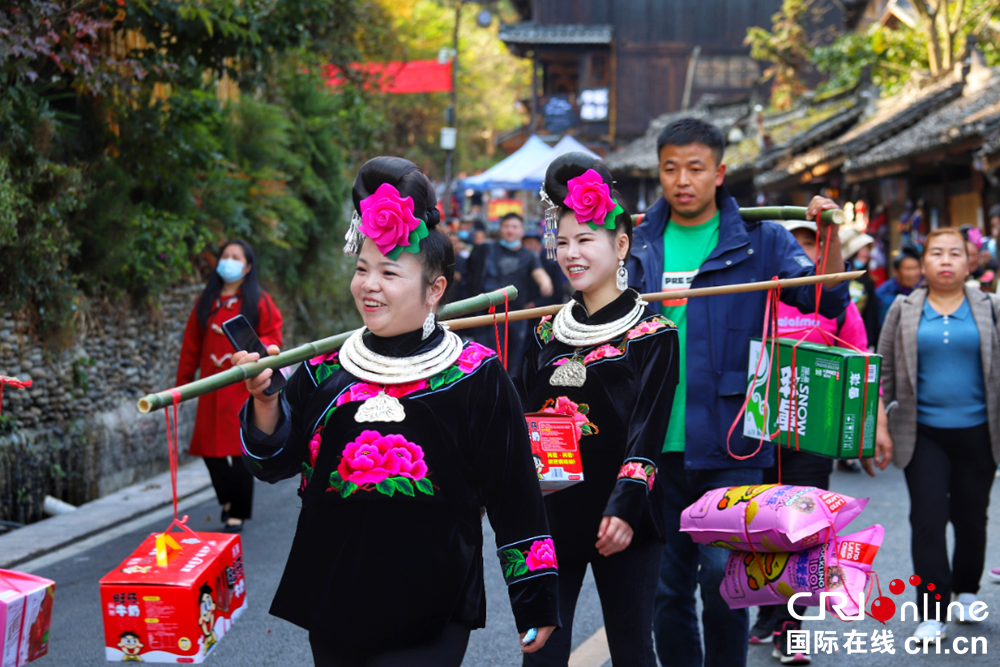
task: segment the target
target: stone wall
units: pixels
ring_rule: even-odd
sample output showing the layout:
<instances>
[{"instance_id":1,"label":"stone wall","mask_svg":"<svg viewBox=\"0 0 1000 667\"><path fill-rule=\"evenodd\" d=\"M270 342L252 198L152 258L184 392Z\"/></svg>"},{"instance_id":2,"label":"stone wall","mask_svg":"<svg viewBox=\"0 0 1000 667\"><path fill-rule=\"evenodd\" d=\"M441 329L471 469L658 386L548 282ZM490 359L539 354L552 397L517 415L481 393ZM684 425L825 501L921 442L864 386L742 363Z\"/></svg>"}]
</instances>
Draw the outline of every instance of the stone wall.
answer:
<instances>
[{"instance_id":1,"label":"stone wall","mask_svg":"<svg viewBox=\"0 0 1000 667\"><path fill-rule=\"evenodd\" d=\"M202 286L195 285L175 288L162 295L159 309L93 308L77 317L75 340L55 351L32 336L29 323L17 314L0 311L0 374L34 382L30 389L5 388L0 419L0 519L26 523L42 519L41 505L46 493L78 505L169 469L163 411L142 415L135 409L138 397L173 386L184 327ZM182 453L187 449L193 425L197 401L181 404L178 423Z\"/></svg>"}]
</instances>

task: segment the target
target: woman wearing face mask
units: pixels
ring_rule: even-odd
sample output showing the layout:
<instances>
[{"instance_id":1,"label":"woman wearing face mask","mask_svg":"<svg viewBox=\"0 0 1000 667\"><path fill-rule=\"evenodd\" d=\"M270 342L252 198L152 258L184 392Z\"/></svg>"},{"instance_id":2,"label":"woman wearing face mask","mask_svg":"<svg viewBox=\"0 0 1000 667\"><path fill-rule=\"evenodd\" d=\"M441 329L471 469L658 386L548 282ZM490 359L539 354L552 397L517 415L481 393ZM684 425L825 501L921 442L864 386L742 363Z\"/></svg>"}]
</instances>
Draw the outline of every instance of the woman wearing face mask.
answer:
<instances>
[{"instance_id":1,"label":"woman wearing face mask","mask_svg":"<svg viewBox=\"0 0 1000 667\"><path fill-rule=\"evenodd\" d=\"M485 625L485 608L481 505L489 516L519 633L535 628L537 637L522 648L526 653L540 648L558 623L557 566L530 450L527 430L517 393L493 352L473 342L463 344L455 334L437 324L434 314L454 277L454 251L448 237L436 228L439 221L432 184L414 164L401 158L378 157L363 165L352 187L356 216L347 251L359 254L351 291L365 324L340 350L305 362L278 395L263 395L272 375L269 370L247 383L252 396L241 413L245 461L257 477L271 483L301 474L302 510L286 568L270 612L308 630L315 663L321 666L382 667L457 667L462 662L471 630ZM235 364L257 359L257 354L237 353Z\"/></svg>"},{"instance_id":2,"label":"woman wearing face mask","mask_svg":"<svg viewBox=\"0 0 1000 667\"><path fill-rule=\"evenodd\" d=\"M176 380L176 386L193 381L197 370L203 378L230 368L233 348L220 325L240 314L247 318L265 345L282 345L282 316L269 295L260 289L253 250L245 241L233 240L223 245L216 268L195 306L186 325ZM236 384L208 394L199 399L195 426L190 448L191 455L204 457L222 512L225 532L240 532L244 521L252 517L253 477L242 463L238 413L248 396L245 386Z\"/></svg>"},{"instance_id":3,"label":"woman wearing face mask","mask_svg":"<svg viewBox=\"0 0 1000 667\"><path fill-rule=\"evenodd\" d=\"M654 313L628 285L624 264L630 250L632 223L618 192L611 189L612 177L604 163L579 152L558 157L548 168L543 190L549 201L548 225L557 225L557 261L576 292L573 299L555 317L545 318L536 328L520 375L527 410L552 412L574 417L585 481L547 495L545 502L560 563L560 615L564 625L541 651L525 658L524 665L566 665L570 657L572 624L577 600L588 563L592 568L601 602L612 661L615 665L656 667L652 641L653 610L664 530L660 486L655 483L678 374L678 341L672 322Z\"/></svg>"},{"instance_id":4,"label":"woman wearing face mask","mask_svg":"<svg viewBox=\"0 0 1000 667\"><path fill-rule=\"evenodd\" d=\"M935 643L946 638L947 609L952 619L970 623L984 566L989 499L1000 452L1000 298L965 284L971 269L965 239L956 228L940 228L927 235L921 262L924 285L905 296L897 296L887 314L878 350L883 359L882 380L884 399L889 405L889 428L895 447L894 464L904 469L910 499L911 547L914 571L921 581L917 589L917 609L928 612L912 636ZM954 550L949 564L946 530L950 521L954 530ZM940 601L940 616L934 612Z\"/></svg>"}]
</instances>

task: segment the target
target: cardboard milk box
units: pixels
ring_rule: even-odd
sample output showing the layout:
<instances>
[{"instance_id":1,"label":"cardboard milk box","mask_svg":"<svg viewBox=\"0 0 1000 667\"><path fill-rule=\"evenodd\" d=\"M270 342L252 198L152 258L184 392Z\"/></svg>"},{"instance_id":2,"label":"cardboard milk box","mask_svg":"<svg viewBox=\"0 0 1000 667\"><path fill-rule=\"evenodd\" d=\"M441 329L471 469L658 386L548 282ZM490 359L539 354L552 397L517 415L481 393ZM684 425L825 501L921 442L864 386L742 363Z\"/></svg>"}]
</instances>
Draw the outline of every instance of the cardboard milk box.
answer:
<instances>
[{"instance_id":1,"label":"cardboard milk box","mask_svg":"<svg viewBox=\"0 0 1000 667\"><path fill-rule=\"evenodd\" d=\"M47 654L55 583L51 580L17 571L0 570L0 667L18 667Z\"/></svg>"},{"instance_id":2,"label":"cardboard milk box","mask_svg":"<svg viewBox=\"0 0 1000 667\"><path fill-rule=\"evenodd\" d=\"M800 450L834 458L865 458L873 456L877 421L881 359L879 355L860 353L844 348L779 338L775 347L777 359L771 359L771 344L762 346L760 339L751 339L748 375L749 399L744 417L743 436L760 439L794 449L797 441ZM794 385L792 367L793 348L796 343ZM769 389L765 405L765 387L768 383ZM766 381L770 365L770 382Z\"/></svg>"},{"instance_id":3,"label":"cardboard milk box","mask_svg":"<svg viewBox=\"0 0 1000 667\"><path fill-rule=\"evenodd\" d=\"M583 470L573 417L543 412L538 412L525 415L531 441L532 453L542 492L550 493L576 484L584 479Z\"/></svg>"},{"instance_id":4,"label":"cardboard milk box","mask_svg":"<svg viewBox=\"0 0 1000 667\"><path fill-rule=\"evenodd\" d=\"M104 620L106 659L113 662L201 663L246 609L247 604L240 535L219 533L197 533L197 538L185 533L150 535L134 553L100 581L101 611ZM157 549L157 537L167 542L166 548Z\"/></svg>"}]
</instances>

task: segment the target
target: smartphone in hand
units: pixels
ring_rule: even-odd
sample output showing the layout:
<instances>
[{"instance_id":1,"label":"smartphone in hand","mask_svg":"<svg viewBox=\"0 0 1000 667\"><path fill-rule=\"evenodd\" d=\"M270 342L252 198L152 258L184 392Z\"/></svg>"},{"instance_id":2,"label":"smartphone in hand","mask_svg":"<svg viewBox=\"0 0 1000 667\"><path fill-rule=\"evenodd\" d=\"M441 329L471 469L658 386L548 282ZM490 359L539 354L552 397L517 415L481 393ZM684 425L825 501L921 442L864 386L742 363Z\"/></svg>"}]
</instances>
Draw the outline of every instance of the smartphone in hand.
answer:
<instances>
[{"instance_id":1,"label":"smartphone in hand","mask_svg":"<svg viewBox=\"0 0 1000 667\"><path fill-rule=\"evenodd\" d=\"M221 325L224 332L235 350L243 350L251 353L256 352L263 359L269 356L267 350L254 331L248 320L242 314L237 316L225 322ZM275 394L286 386L287 381L279 369L274 369L271 379L271 383L264 392L268 396Z\"/></svg>"}]
</instances>

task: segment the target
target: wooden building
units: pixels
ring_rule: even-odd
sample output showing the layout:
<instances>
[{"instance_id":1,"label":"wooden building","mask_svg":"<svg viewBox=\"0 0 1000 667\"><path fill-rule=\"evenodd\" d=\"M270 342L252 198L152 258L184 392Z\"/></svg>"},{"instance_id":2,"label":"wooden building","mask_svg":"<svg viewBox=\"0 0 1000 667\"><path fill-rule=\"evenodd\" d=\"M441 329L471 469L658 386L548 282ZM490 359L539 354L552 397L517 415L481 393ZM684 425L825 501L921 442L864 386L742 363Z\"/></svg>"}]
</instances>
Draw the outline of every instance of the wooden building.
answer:
<instances>
[{"instance_id":1,"label":"wooden building","mask_svg":"<svg viewBox=\"0 0 1000 667\"><path fill-rule=\"evenodd\" d=\"M515 55L532 59L535 64L534 95L529 102L532 122L504 138L510 140L532 134L573 134L589 145L597 142L613 147L643 135L654 117L694 106L703 95L711 94L718 103L745 97L762 73L762 65L751 58L743 41L750 26L771 27L772 15L780 9L782 0L513 0L522 22L501 26L500 37ZM842 1L820 0L826 11L821 24L839 31L844 18Z\"/></svg>"}]
</instances>

